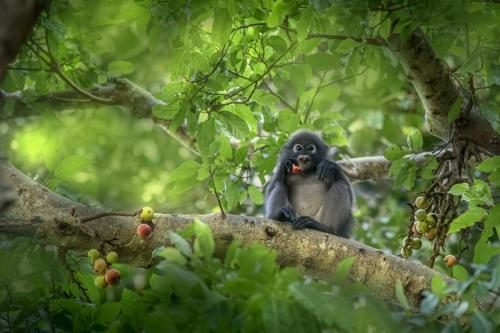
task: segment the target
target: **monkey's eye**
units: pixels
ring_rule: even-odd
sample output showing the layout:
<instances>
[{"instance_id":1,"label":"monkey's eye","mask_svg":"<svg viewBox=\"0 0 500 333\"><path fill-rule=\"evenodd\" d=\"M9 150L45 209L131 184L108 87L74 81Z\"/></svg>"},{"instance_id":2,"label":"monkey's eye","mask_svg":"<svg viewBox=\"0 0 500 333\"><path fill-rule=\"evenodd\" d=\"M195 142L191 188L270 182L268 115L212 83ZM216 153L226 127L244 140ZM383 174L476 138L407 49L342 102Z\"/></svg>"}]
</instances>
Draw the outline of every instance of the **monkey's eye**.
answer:
<instances>
[{"instance_id":1,"label":"monkey's eye","mask_svg":"<svg viewBox=\"0 0 500 333\"><path fill-rule=\"evenodd\" d=\"M293 151L295 152L302 151L303 148L302 145L298 144L295 144L293 147Z\"/></svg>"},{"instance_id":2,"label":"monkey's eye","mask_svg":"<svg viewBox=\"0 0 500 333\"><path fill-rule=\"evenodd\" d=\"M316 146L312 144L311 144L307 146L306 149L311 152L314 153L316 152Z\"/></svg>"}]
</instances>

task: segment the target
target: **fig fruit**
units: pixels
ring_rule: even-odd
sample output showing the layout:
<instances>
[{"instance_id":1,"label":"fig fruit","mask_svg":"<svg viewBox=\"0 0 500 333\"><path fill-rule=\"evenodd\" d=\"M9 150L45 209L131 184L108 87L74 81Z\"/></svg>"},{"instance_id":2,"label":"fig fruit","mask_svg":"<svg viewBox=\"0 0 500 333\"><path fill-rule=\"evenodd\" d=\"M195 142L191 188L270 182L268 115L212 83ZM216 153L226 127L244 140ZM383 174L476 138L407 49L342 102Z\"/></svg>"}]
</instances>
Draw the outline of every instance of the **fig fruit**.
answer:
<instances>
[{"instance_id":1,"label":"fig fruit","mask_svg":"<svg viewBox=\"0 0 500 333\"><path fill-rule=\"evenodd\" d=\"M90 249L87 254L88 256L92 261L93 262L98 258L100 257L100 254L98 250L96 249Z\"/></svg>"},{"instance_id":2,"label":"fig fruit","mask_svg":"<svg viewBox=\"0 0 500 333\"><path fill-rule=\"evenodd\" d=\"M417 221L422 222L426 220L427 216L427 214L425 210L423 209L418 209L415 213L415 217Z\"/></svg>"},{"instance_id":3,"label":"fig fruit","mask_svg":"<svg viewBox=\"0 0 500 333\"><path fill-rule=\"evenodd\" d=\"M138 236L142 239L146 239L147 238L151 235L152 231L152 229L150 225L146 224L140 224L137 228L137 232Z\"/></svg>"},{"instance_id":4,"label":"fig fruit","mask_svg":"<svg viewBox=\"0 0 500 333\"><path fill-rule=\"evenodd\" d=\"M112 268L107 271L104 277L107 284L112 285L118 283L121 277L121 274L119 270L115 269Z\"/></svg>"},{"instance_id":5,"label":"fig fruit","mask_svg":"<svg viewBox=\"0 0 500 333\"><path fill-rule=\"evenodd\" d=\"M436 234L436 230L434 229L433 229L429 230L429 231L425 233L425 237L430 241L431 241L435 238Z\"/></svg>"},{"instance_id":6,"label":"fig fruit","mask_svg":"<svg viewBox=\"0 0 500 333\"><path fill-rule=\"evenodd\" d=\"M424 222L417 222L416 225L416 229L420 234L424 234L425 233L429 230L429 226Z\"/></svg>"},{"instance_id":7,"label":"fig fruit","mask_svg":"<svg viewBox=\"0 0 500 333\"><path fill-rule=\"evenodd\" d=\"M415 203L416 207L420 209L427 209L429 205L429 201L424 197L422 196L420 196L416 198Z\"/></svg>"},{"instance_id":8,"label":"fig fruit","mask_svg":"<svg viewBox=\"0 0 500 333\"><path fill-rule=\"evenodd\" d=\"M147 222L152 221L152 220L154 216L154 212L152 208L148 207L143 207L140 211L139 216L141 220L141 221L145 221Z\"/></svg>"},{"instance_id":9,"label":"fig fruit","mask_svg":"<svg viewBox=\"0 0 500 333\"><path fill-rule=\"evenodd\" d=\"M444 261L445 263L448 267L452 267L458 263L458 259L453 255L447 255L444 257Z\"/></svg>"},{"instance_id":10,"label":"fig fruit","mask_svg":"<svg viewBox=\"0 0 500 333\"><path fill-rule=\"evenodd\" d=\"M412 249L419 250L422 246L422 241L418 238L413 238L411 241L411 245Z\"/></svg>"},{"instance_id":11,"label":"fig fruit","mask_svg":"<svg viewBox=\"0 0 500 333\"><path fill-rule=\"evenodd\" d=\"M109 264L113 264L118 262L118 256L117 252L113 251L112 251L108 253L107 254L105 258L106 260Z\"/></svg>"},{"instance_id":12,"label":"fig fruit","mask_svg":"<svg viewBox=\"0 0 500 333\"><path fill-rule=\"evenodd\" d=\"M400 254L402 255L400 256L406 257L410 257L412 254L412 249L410 247L406 247L406 246L402 248Z\"/></svg>"},{"instance_id":13,"label":"fig fruit","mask_svg":"<svg viewBox=\"0 0 500 333\"><path fill-rule=\"evenodd\" d=\"M426 219L427 224L432 226L436 225L438 218L437 214L433 213L428 213Z\"/></svg>"},{"instance_id":14,"label":"fig fruit","mask_svg":"<svg viewBox=\"0 0 500 333\"><path fill-rule=\"evenodd\" d=\"M100 275L104 275L107 269L107 263L104 259L100 258L99 258L97 259L96 259L93 265L93 271L98 274Z\"/></svg>"},{"instance_id":15,"label":"fig fruit","mask_svg":"<svg viewBox=\"0 0 500 333\"><path fill-rule=\"evenodd\" d=\"M101 275L99 275L95 277L94 282L95 286L99 288L105 288L107 286L107 282L106 281L105 276Z\"/></svg>"}]
</instances>

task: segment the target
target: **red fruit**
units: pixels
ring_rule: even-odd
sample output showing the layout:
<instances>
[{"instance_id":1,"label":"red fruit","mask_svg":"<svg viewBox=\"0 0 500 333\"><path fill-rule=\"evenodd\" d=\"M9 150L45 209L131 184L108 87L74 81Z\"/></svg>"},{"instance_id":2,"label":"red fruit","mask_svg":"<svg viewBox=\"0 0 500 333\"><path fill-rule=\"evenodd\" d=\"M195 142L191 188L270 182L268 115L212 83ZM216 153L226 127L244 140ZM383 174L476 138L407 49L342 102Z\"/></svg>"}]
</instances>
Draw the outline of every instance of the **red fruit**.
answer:
<instances>
[{"instance_id":1,"label":"red fruit","mask_svg":"<svg viewBox=\"0 0 500 333\"><path fill-rule=\"evenodd\" d=\"M292 164L292 166L291 173L294 174L301 173L302 171L302 170L298 165L294 164Z\"/></svg>"},{"instance_id":2,"label":"red fruit","mask_svg":"<svg viewBox=\"0 0 500 333\"><path fill-rule=\"evenodd\" d=\"M151 235L152 231L152 229L150 225L146 224L142 223L144 224L140 224L137 228L137 232L138 236L142 239L146 239L147 238Z\"/></svg>"},{"instance_id":3,"label":"red fruit","mask_svg":"<svg viewBox=\"0 0 500 333\"><path fill-rule=\"evenodd\" d=\"M121 277L121 274L119 270L115 269L112 268L107 271L105 275L105 280L107 284L112 285L118 283Z\"/></svg>"},{"instance_id":4,"label":"red fruit","mask_svg":"<svg viewBox=\"0 0 500 333\"><path fill-rule=\"evenodd\" d=\"M458 263L458 259L453 255L447 255L444 257L444 261L445 263L448 267L452 267Z\"/></svg>"}]
</instances>

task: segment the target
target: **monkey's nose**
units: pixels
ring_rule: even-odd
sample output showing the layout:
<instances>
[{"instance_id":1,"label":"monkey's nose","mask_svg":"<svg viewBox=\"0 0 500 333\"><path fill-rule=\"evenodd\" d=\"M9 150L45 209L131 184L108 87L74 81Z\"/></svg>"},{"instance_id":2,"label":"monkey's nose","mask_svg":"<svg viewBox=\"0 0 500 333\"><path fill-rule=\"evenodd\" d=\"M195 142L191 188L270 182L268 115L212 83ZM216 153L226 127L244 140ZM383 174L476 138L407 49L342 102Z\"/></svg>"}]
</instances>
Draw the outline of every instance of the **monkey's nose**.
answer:
<instances>
[{"instance_id":1,"label":"monkey's nose","mask_svg":"<svg viewBox=\"0 0 500 333\"><path fill-rule=\"evenodd\" d=\"M307 155L299 155L298 157L298 161L301 163L305 163L310 161L310 157Z\"/></svg>"}]
</instances>

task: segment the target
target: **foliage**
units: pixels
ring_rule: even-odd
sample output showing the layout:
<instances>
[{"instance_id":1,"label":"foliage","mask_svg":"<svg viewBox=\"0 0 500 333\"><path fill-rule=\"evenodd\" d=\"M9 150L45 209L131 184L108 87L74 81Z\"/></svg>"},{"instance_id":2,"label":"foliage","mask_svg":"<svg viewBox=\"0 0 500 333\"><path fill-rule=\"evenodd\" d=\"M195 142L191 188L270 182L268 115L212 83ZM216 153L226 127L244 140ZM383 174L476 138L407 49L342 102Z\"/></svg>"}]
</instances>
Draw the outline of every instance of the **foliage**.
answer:
<instances>
[{"instance_id":1,"label":"foliage","mask_svg":"<svg viewBox=\"0 0 500 333\"><path fill-rule=\"evenodd\" d=\"M437 259L435 268L465 281L447 290L437 281L417 315L373 301L360 286L338 288L302 277L292 269L277 269L272 253L256 245L245 250L233 245L227 257L244 256L253 265L267 267L260 280L248 280L241 269L213 259L207 229L199 224L192 232L200 233L193 247L174 234L176 248L165 248L157 253L168 259L149 271L123 266L129 273L121 288L99 292L91 283L88 264L69 261L90 296L86 301L51 251L31 245L3 240L0 244L17 256L2 252L11 267L24 263L29 273L2 277L10 287L3 292L2 314L9 313L14 328L47 330L50 322L63 330L96 329L137 330L143 325L171 325L179 330L205 324L198 329L294 330L308 321L318 329L363 330L367 322L375 328L391 330L396 318L410 330L443 329L435 320L447 317L446 329L494 330L498 320L475 306L488 290L498 291L499 213L500 159L496 157L465 166L463 177L440 188L431 187L444 164L432 153L421 167L408 154L445 149L437 145L437 139L424 131L424 118L421 105L395 54L379 43L394 33L404 37L420 25L441 60L450 67L450 75L463 90L472 75L478 109L498 132L500 125L500 74L498 45L500 6L488 2L445 0L438 1L252 0L234 1L64 0L52 2L6 77L1 90L18 93L23 103L41 116L0 122L0 147L21 170L59 193L84 203L131 210L146 203L163 212L206 212L219 210L217 200L227 212L253 214L262 212L263 187L275 164L279 150L290 133L302 127L322 132L327 143L339 147L340 157L382 154L391 161L392 182L356 183L357 205L355 239L396 254L413 221L412 207L406 205L421 194L437 194L429 210L440 212L439 235L411 257L423 262L447 253L457 253L461 264L449 270ZM153 93L158 102L148 114L137 114L136 105L127 100L125 109L93 102L81 96L70 102L51 97L51 93L70 90L68 80L89 93L96 87L113 85L116 78L128 78ZM141 116L165 122L170 133L181 133L192 149L187 149ZM0 119L17 115L14 101L8 99L1 104ZM153 284L138 292L132 278L137 274ZM453 290L461 299L443 306L438 299ZM461 102L454 103L448 117L450 124L459 117ZM180 276L186 279L177 291L172 282ZM287 322L272 322L277 317L287 317ZM42 258L24 256L26 252Z\"/></svg>"},{"instance_id":2,"label":"foliage","mask_svg":"<svg viewBox=\"0 0 500 333\"><path fill-rule=\"evenodd\" d=\"M345 278L355 258L350 258L339 264L329 283L305 277L295 268L280 268L276 262L276 252L258 244L242 248L236 240L229 247L223 259L213 257L213 242L210 227L198 221L191 225L178 233L171 233L170 238L175 247L162 247L154 250L158 262L149 270L140 269L124 264L112 264L124 274L119 286L100 289L94 286L90 260L68 254L64 268L51 249L44 249L30 242L2 240L1 259L10 261L2 273L2 301L0 307L1 325L10 330L34 331L111 332L134 331L161 332L165 331L232 332L316 332L328 330L355 332L365 332L368 326L378 332L393 332L403 325L408 332L449 329L458 330L470 328L477 331L493 332L500 327L499 311L488 314L477 311L476 303L486 298L485 291L499 287L500 273L498 262L489 266L478 266L471 278L462 266L455 267L456 276L464 281L449 287L436 275L432 291L427 292L418 315L409 308L401 308L389 305L373 298L363 286L350 283ZM439 304L452 291L457 296L446 304ZM404 292L402 288L399 294L405 304ZM445 318L442 325L434 320ZM195 235L185 238L180 235ZM51 264L50 273L47 264Z\"/></svg>"}]
</instances>

